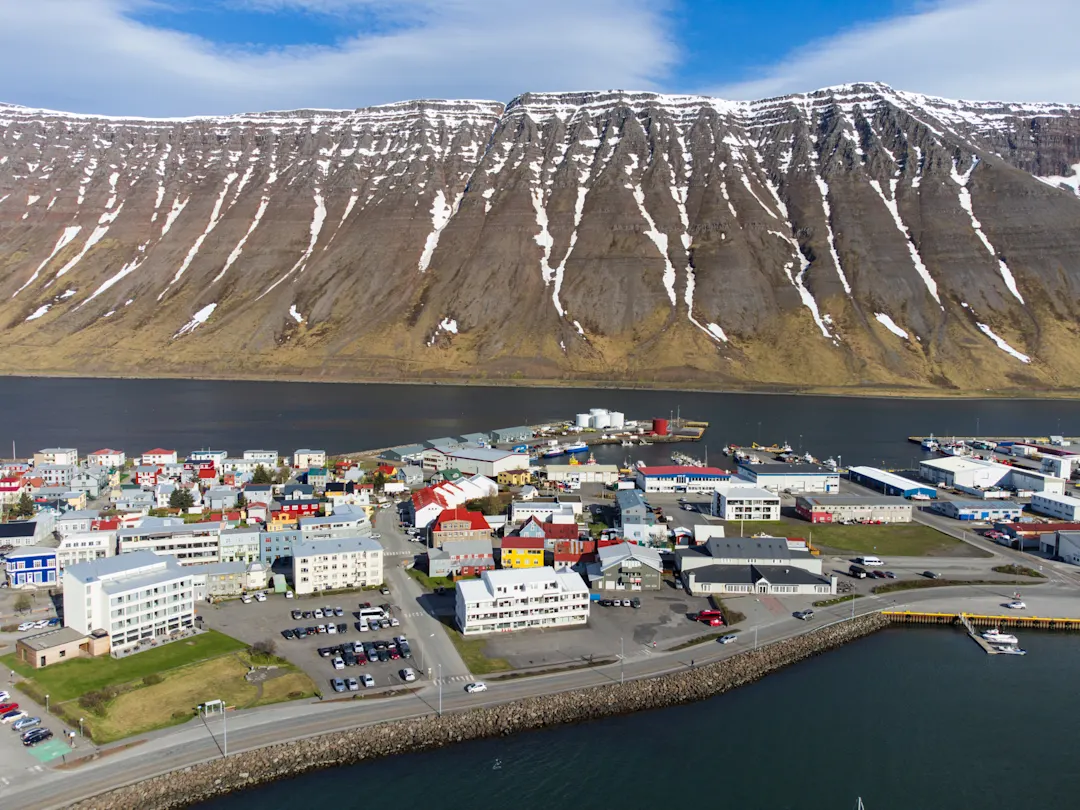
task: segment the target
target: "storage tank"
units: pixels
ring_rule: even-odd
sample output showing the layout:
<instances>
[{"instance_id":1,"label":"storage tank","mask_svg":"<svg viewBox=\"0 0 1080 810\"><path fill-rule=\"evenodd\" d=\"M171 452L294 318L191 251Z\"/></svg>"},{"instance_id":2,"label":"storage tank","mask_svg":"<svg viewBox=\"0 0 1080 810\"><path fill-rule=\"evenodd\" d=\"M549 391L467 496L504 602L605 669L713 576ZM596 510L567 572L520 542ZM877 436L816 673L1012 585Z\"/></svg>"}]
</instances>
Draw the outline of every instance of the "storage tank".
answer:
<instances>
[{"instance_id":1,"label":"storage tank","mask_svg":"<svg viewBox=\"0 0 1080 810\"><path fill-rule=\"evenodd\" d=\"M590 411L590 415L593 416L605 415L608 414L608 410L603 408L591 408Z\"/></svg>"},{"instance_id":2,"label":"storage tank","mask_svg":"<svg viewBox=\"0 0 1080 810\"><path fill-rule=\"evenodd\" d=\"M610 427L614 429L621 429L625 427L625 417L622 412L612 411L610 414Z\"/></svg>"},{"instance_id":3,"label":"storage tank","mask_svg":"<svg viewBox=\"0 0 1080 810\"><path fill-rule=\"evenodd\" d=\"M590 427L591 422L589 413L580 413L576 415L576 426L583 429Z\"/></svg>"},{"instance_id":4,"label":"storage tank","mask_svg":"<svg viewBox=\"0 0 1080 810\"><path fill-rule=\"evenodd\" d=\"M652 429L655 434L660 436L664 436L668 435L668 420L663 418L654 418L652 423L653 427Z\"/></svg>"},{"instance_id":5,"label":"storage tank","mask_svg":"<svg viewBox=\"0 0 1080 810\"><path fill-rule=\"evenodd\" d=\"M610 425L610 415L607 413L592 415L591 420L592 427L599 429L607 429Z\"/></svg>"}]
</instances>

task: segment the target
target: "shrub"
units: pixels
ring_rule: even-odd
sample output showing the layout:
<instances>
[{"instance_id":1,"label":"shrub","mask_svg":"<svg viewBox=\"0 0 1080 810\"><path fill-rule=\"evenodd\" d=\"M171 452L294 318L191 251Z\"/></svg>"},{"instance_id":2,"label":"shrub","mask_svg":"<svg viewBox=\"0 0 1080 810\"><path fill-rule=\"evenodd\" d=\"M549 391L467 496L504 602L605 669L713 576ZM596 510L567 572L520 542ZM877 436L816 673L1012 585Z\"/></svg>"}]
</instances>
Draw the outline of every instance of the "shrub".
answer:
<instances>
[{"instance_id":1,"label":"shrub","mask_svg":"<svg viewBox=\"0 0 1080 810\"><path fill-rule=\"evenodd\" d=\"M249 653L253 656L259 656L269 658L274 657L276 653L276 642L272 639L264 639L264 640L256 642L249 648Z\"/></svg>"},{"instance_id":2,"label":"shrub","mask_svg":"<svg viewBox=\"0 0 1080 810\"><path fill-rule=\"evenodd\" d=\"M109 702L117 696L121 691L115 686L109 686L98 690L94 690L83 695L79 699L79 705L83 708L91 712L99 715L103 715Z\"/></svg>"},{"instance_id":3,"label":"shrub","mask_svg":"<svg viewBox=\"0 0 1080 810\"><path fill-rule=\"evenodd\" d=\"M145 686L153 686L162 683L164 679L159 673L151 673L143 677L142 681Z\"/></svg>"}]
</instances>

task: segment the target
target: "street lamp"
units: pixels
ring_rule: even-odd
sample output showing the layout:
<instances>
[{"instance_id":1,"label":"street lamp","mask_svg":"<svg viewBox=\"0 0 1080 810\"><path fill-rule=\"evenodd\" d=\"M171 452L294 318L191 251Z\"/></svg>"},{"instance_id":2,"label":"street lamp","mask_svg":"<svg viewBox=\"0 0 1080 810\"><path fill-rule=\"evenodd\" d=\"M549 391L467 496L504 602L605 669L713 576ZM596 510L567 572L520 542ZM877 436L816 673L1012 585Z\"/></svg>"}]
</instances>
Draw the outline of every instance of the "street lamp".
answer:
<instances>
[{"instance_id":1,"label":"street lamp","mask_svg":"<svg viewBox=\"0 0 1080 810\"><path fill-rule=\"evenodd\" d=\"M438 665L438 675L439 697L439 703L438 716L442 717L441 716L443 712L443 690L441 672L441 661Z\"/></svg>"},{"instance_id":2,"label":"street lamp","mask_svg":"<svg viewBox=\"0 0 1080 810\"><path fill-rule=\"evenodd\" d=\"M625 647L624 642L624 637L621 637L620 640L621 649L620 656L620 684L624 684Z\"/></svg>"},{"instance_id":3,"label":"street lamp","mask_svg":"<svg viewBox=\"0 0 1080 810\"><path fill-rule=\"evenodd\" d=\"M47 714L49 711L49 696L47 693L45 696L45 708Z\"/></svg>"},{"instance_id":4,"label":"street lamp","mask_svg":"<svg viewBox=\"0 0 1080 810\"><path fill-rule=\"evenodd\" d=\"M84 718L79 717L79 729L80 737L84 736L83 730L83 726Z\"/></svg>"}]
</instances>

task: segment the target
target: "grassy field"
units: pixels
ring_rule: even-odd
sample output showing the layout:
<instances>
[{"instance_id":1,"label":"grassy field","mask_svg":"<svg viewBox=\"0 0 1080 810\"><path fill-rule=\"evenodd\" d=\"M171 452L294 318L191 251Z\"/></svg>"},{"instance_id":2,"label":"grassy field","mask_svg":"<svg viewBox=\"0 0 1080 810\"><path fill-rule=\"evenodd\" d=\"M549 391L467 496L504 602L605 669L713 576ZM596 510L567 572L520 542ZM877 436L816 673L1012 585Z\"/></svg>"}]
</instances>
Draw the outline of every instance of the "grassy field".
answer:
<instances>
[{"instance_id":1,"label":"grassy field","mask_svg":"<svg viewBox=\"0 0 1080 810\"><path fill-rule=\"evenodd\" d=\"M734 629L725 628L721 631L708 633L700 636L695 637L674 646L670 648L670 651L677 651L708 642L716 641L720 637L737 634L741 631Z\"/></svg>"},{"instance_id":2,"label":"grassy field","mask_svg":"<svg viewBox=\"0 0 1080 810\"><path fill-rule=\"evenodd\" d=\"M427 592L434 592L436 588L441 587L449 589L454 589L455 585L454 581L448 578L442 577L430 577L422 571L413 568L407 569L408 575L415 579Z\"/></svg>"},{"instance_id":3,"label":"grassy field","mask_svg":"<svg viewBox=\"0 0 1080 810\"><path fill-rule=\"evenodd\" d=\"M191 638L171 643L120 659L110 657L82 658L36 670L15 661L13 653L0 659L8 668L34 683L54 700L60 702L75 699L81 695L107 686L123 684L141 680L144 676L153 673L160 673L206 659L216 658L226 653L247 649L247 644L212 630Z\"/></svg>"},{"instance_id":4,"label":"grassy field","mask_svg":"<svg viewBox=\"0 0 1080 810\"><path fill-rule=\"evenodd\" d=\"M825 607L850 601L860 598L863 594L848 594L828 599L816 601L812 603L812 607Z\"/></svg>"},{"instance_id":5,"label":"grassy field","mask_svg":"<svg viewBox=\"0 0 1080 810\"><path fill-rule=\"evenodd\" d=\"M315 695L316 687L308 676L288 664L281 665L288 673L263 682L261 692L259 685L248 682L244 677L248 669L246 655L226 654L210 660L178 668L166 673L161 683L149 686L139 686L121 694L109 703L103 717L86 712L86 725L95 741L100 744L156 729L185 722L196 716L196 707L209 699L220 699L230 706L243 708Z\"/></svg>"},{"instance_id":6,"label":"grassy field","mask_svg":"<svg viewBox=\"0 0 1080 810\"><path fill-rule=\"evenodd\" d=\"M814 524L783 521L745 522L743 529L748 535L760 533L785 537L800 537L809 539L814 547L827 553L876 554L882 556L953 556L986 557L988 553L927 526L918 523L867 525ZM727 536L739 536L739 522L725 522Z\"/></svg>"},{"instance_id":7,"label":"grassy field","mask_svg":"<svg viewBox=\"0 0 1080 810\"><path fill-rule=\"evenodd\" d=\"M453 625L454 618L450 617L440 617L443 626L470 673L477 675L483 675L510 670L509 662L500 658L490 658L485 654L487 639L482 637L465 638Z\"/></svg>"},{"instance_id":8,"label":"grassy field","mask_svg":"<svg viewBox=\"0 0 1080 810\"><path fill-rule=\"evenodd\" d=\"M1044 574L1037 570L1025 566L1013 564L998 566L991 569L998 573L1037 578L1046 578Z\"/></svg>"},{"instance_id":9,"label":"grassy field","mask_svg":"<svg viewBox=\"0 0 1080 810\"><path fill-rule=\"evenodd\" d=\"M958 580L942 578L938 579L921 579L896 581L874 587L870 591L875 594L891 593L899 591L960 586L1019 586L1030 587L1042 583L1033 583L1029 581L1005 580Z\"/></svg>"}]
</instances>

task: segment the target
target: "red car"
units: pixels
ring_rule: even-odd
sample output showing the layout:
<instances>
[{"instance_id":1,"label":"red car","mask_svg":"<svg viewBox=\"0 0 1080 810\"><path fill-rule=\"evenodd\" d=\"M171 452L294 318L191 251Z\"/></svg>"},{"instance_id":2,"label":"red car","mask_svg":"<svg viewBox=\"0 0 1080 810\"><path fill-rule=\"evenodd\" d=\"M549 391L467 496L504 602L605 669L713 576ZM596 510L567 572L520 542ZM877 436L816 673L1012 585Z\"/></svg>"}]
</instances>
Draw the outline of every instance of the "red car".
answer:
<instances>
[{"instance_id":1,"label":"red car","mask_svg":"<svg viewBox=\"0 0 1080 810\"><path fill-rule=\"evenodd\" d=\"M7 712L19 709L19 704L13 702L11 703L6 703L0 704L0 715L7 713Z\"/></svg>"}]
</instances>

